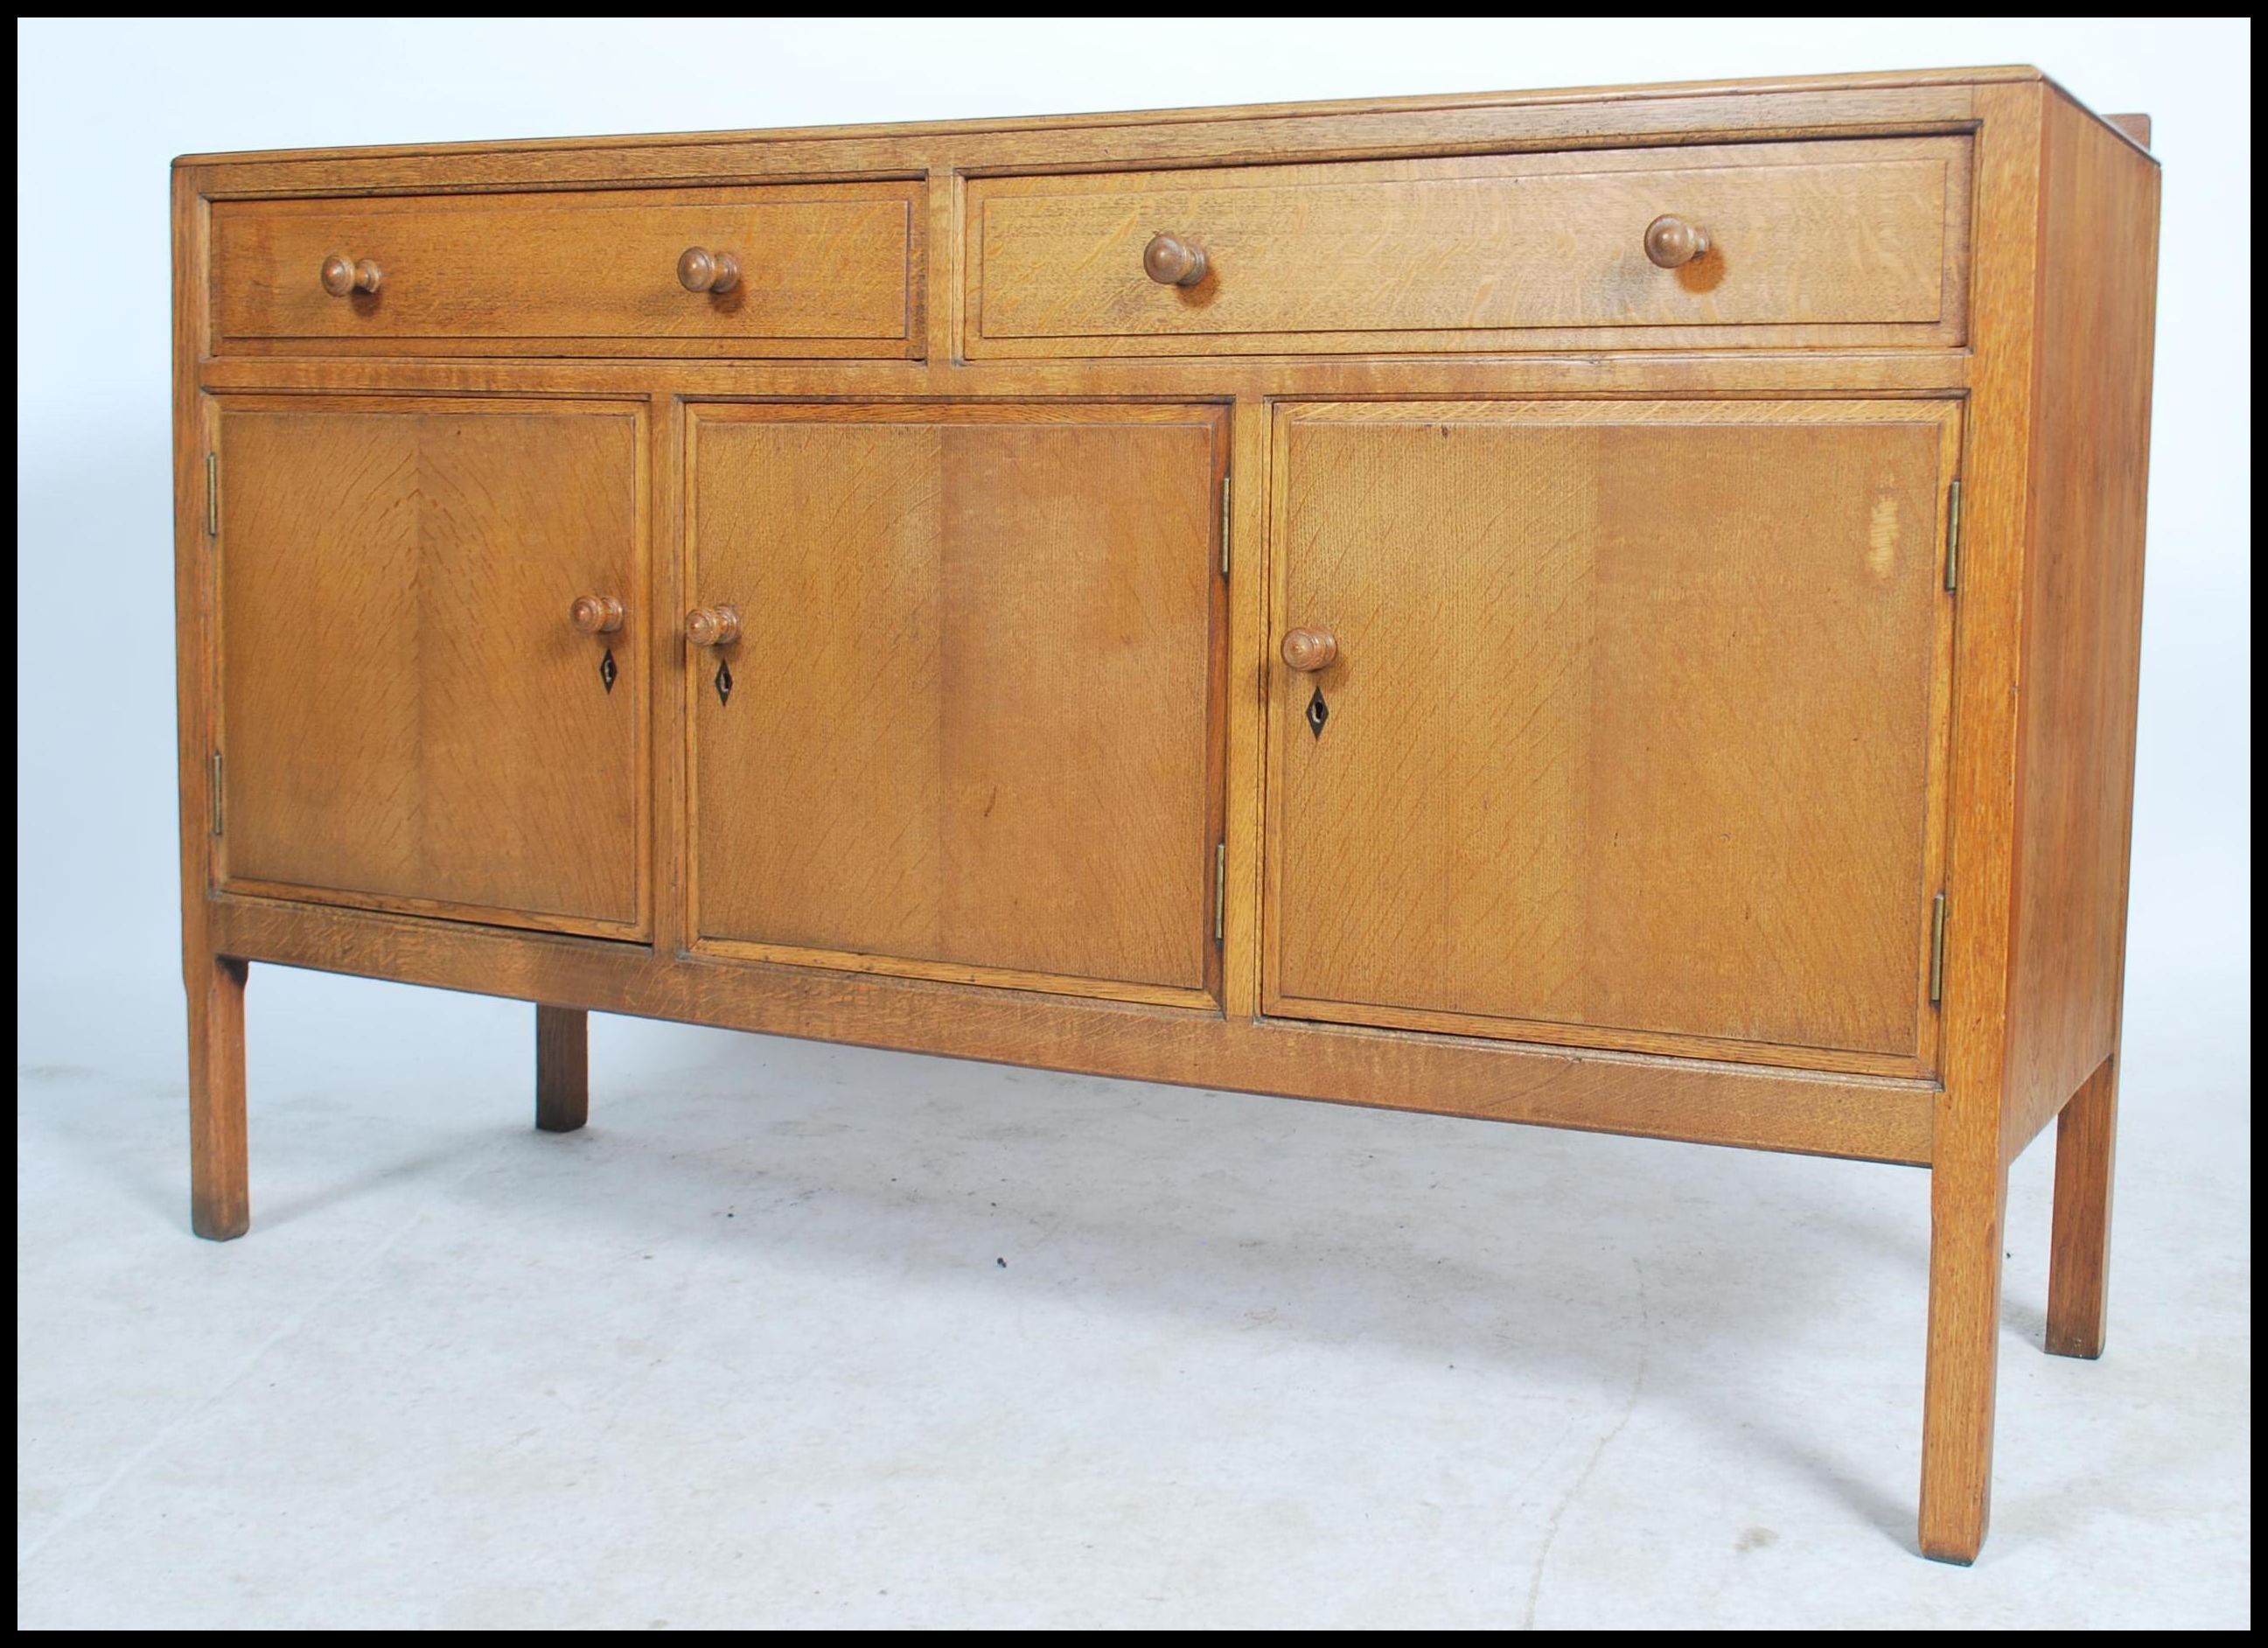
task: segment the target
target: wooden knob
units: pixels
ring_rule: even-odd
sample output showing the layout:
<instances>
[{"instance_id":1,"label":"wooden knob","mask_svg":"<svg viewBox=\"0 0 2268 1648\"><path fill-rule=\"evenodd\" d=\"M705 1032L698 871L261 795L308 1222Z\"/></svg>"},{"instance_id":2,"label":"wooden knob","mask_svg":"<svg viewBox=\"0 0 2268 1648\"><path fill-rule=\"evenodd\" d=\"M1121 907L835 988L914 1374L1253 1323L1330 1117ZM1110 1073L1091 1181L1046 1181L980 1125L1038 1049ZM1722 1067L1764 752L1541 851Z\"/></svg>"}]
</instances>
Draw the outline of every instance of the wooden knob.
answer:
<instances>
[{"instance_id":1,"label":"wooden knob","mask_svg":"<svg viewBox=\"0 0 2268 1648\"><path fill-rule=\"evenodd\" d=\"M370 260L354 261L343 254L332 254L321 264L320 279L324 291L335 297L346 297L355 291L374 293L379 291L383 276L380 268Z\"/></svg>"},{"instance_id":2,"label":"wooden knob","mask_svg":"<svg viewBox=\"0 0 2268 1648\"><path fill-rule=\"evenodd\" d=\"M1337 657L1338 649L1335 636L1328 629L1302 627L1290 629L1285 636L1281 646L1281 656L1289 668L1304 673L1319 672L1332 664Z\"/></svg>"},{"instance_id":3,"label":"wooden knob","mask_svg":"<svg viewBox=\"0 0 2268 1648\"><path fill-rule=\"evenodd\" d=\"M1188 287L1204 280L1209 268L1206 253L1168 234L1159 233L1147 243L1143 257L1144 269L1149 277L1159 283Z\"/></svg>"},{"instance_id":4,"label":"wooden knob","mask_svg":"<svg viewBox=\"0 0 2268 1648\"><path fill-rule=\"evenodd\" d=\"M571 605L571 618L576 629L583 633L593 635L614 633L621 629L624 620L624 609L621 601L614 597L586 594L577 598Z\"/></svg>"},{"instance_id":5,"label":"wooden knob","mask_svg":"<svg viewBox=\"0 0 2268 1648\"><path fill-rule=\"evenodd\" d=\"M688 248L678 261L677 274L681 285L689 291L724 294L732 291L739 283L740 274L736 260L729 254L696 246Z\"/></svg>"},{"instance_id":6,"label":"wooden knob","mask_svg":"<svg viewBox=\"0 0 2268 1648\"><path fill-rule=\"evenodd\" d=\"M731 644L740 639L740 618L736 607L729 606L699 607L689 613L686 623L687 638L696 646L711 647Z\"/></svg>"},{"instance_id":7,"label":"wooden knob","mask_svg":"<svg viewBox=\"0 0 2268 1648\"><path fill-rule=\"evenodd\" d=\"M1663 215L1654 219L1646 229L1644 238L1645 250L1651 262L1663 269L1676 269L1705 255L1711 247L1706 232L1674 215Z\"/></svg>"}]
</instances>

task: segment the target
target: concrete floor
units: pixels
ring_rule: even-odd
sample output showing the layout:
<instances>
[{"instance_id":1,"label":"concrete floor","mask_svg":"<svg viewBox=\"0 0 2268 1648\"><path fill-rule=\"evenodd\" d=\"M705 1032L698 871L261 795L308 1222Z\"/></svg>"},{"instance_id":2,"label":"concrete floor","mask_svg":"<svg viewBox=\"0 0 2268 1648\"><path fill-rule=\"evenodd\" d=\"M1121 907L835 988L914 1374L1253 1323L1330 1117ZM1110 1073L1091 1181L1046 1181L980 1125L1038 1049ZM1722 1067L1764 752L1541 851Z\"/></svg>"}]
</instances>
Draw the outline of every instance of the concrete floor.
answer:
<instances>
[{"instance_id":1,"label":"concrete floor","mask_svg":"<svg viewBox=\"0 0 2268 1648\"><path fill-rule=\"evenodd\" d=\"M256 968L251 1004L254 1232L225 1247L188 1237L177 993L19 1001L19 1624L48 1627L1122 1625L2236 1626L2250 1622L2249 1130L2236 1074L2130 1050L2110 1356L2092 1365L2041 1354L2050 1151L2036 1146L2014 1174L1994 1533L1971 1571L1913 1555L1928 1192L1923 1173L1136 1085L595 1019L593 1125L573 1137L530 1130L530 1009Z\"/></svg>"}]
</instances>

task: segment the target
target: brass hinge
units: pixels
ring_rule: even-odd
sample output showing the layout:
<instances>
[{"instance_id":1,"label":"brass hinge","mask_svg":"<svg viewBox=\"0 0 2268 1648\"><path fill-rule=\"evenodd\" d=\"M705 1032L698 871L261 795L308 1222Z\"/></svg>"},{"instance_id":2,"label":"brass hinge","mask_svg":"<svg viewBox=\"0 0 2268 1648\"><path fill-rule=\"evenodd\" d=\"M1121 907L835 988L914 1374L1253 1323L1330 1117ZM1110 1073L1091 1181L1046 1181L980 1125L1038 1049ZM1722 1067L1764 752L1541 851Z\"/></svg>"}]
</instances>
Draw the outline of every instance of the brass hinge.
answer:
<instances>
[{"instance_id":1,"label":"brass hinge","mask_svg":"<svg viewBox=\"0 0 2268 1648\"><path fill-rule=\"evenodd\" d=\"M1957 590L1962 523L1962 482L1957 478L1950 483L1948 499L1948 522L1944 588L1948 592Z\"/></svg>"},{"instance_id":2,"label":"brass hinge","mask_svg":"<svg viewBox=\"0 0 2268 1648\"><path fill-rule=\"evenodd\" d=\"M206 526L209 536L217 537L219 525L218 503L218 457L217 452L208 452L206 464L207 487Z\"/></svg>"},{"instance_id":3,"label":"brass hinge","mask_svg":"<svg viewBox=\"0 0 2268 1648\"><path fill-rule=\"evenodd\" d=\"M1226 841L1217 843L1216 857L1214 940L1218 943L1225 940L1226 874Z\"/></svg>"},{"instance_id":4,"label":"brass hinge","mask_svg":"<svg viewBox=\"0 0 2268 1648\"><path fill-rule=\"evenodd\" d=\"M1948 894L1941 891L1936 894L1933 903L1932 951L1930 968L1929 999L1933 1005L1942 1002L1948 913Z\"/></svg>"},{"instance_id":5,"label":"brass hinge","mask_svg":"<svg viewBox=\"0 0 2268 1648\"><path fill-rule=\"evenodd\" d=\"M223 835L225 823L223 794L224 765L222 754L216 752L210 756L210 833L217 837Z\"/></svg>"},{"instance_id":6,"label":"brass hinge","mask_svg":"<svg viewBox=\"0 0 2268 1648\"><path fill-rule=\"evenodd\" d=\"M1232 476L1225 472L1221 484L1220 557L1220 573L1224 578L1230 577L1230 560Z\"/></svg>"}]
</instances>

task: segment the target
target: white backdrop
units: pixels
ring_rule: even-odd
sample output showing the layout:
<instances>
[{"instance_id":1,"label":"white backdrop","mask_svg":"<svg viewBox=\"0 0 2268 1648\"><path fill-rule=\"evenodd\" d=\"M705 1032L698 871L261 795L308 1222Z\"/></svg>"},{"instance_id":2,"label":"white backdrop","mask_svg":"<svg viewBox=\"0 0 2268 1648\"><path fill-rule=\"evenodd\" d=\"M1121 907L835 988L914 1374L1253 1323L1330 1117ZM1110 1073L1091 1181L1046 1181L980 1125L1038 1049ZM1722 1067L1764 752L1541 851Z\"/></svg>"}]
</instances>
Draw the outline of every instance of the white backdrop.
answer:
<instances>
[{"instance_id":1,"label":"white backdrop","mask_svg":"<svg viewBox=\"0 0 2268 1648\"><path fill-rule=\"evenodd\" d=\"M2166 171L2130 979L2129 1041L2153 1043L2226 1096L2228 1126L2242 1129L2249 1066L2250 24L2073 21L1583 23L1155 21L1105 24L932 22L427 24L357 18L333 22L37 23L19 26L18 995L36 1030L89 1020L40 1013L48 997L161 1002L177 967L169 482L166 162L179 151L890 121L2016 62L2036 62L2100 110L2150 112Z\"/></svg>"}]
</instances>

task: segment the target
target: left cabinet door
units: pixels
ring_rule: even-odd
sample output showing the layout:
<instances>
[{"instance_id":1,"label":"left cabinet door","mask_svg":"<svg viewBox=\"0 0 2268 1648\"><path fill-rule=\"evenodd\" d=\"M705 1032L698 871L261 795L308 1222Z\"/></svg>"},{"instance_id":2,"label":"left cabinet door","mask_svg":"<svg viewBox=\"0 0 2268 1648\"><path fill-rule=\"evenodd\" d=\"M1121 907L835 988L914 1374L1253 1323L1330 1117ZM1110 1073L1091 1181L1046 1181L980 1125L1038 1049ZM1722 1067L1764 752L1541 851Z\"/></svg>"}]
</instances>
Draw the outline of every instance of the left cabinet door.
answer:
<instances>
[{"instance_id":1,"label":"left cabinet door","mask_svg":"<svg viewBox=\"0 0 2268 1648\"><path fill-rule=\"evenodd\" d=\"M224 759L218 876L227 890L614 937L644 934L644 728L647 636L643 413L636 405L331 400L227 402L218 417L218 751Z\"/></svg>"}]
</instances>

